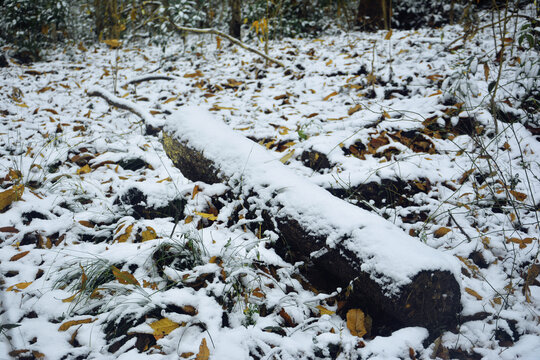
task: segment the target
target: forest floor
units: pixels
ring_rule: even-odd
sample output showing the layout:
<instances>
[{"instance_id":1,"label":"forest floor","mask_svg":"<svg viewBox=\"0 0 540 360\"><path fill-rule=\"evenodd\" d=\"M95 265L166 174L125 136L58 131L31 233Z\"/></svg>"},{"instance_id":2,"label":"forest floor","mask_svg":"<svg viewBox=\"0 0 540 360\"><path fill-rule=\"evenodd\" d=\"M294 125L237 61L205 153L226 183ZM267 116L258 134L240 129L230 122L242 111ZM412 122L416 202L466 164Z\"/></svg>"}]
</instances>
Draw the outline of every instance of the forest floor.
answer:
<instances>
[{"instance_id":1,"label":"forest floor","mask_svg":"<svg viewBox=\"0 0 540 360\"><path fill-rule=\"evenodd\" d=\"M332 359L381 358L534 359L540 354L539 214L540 172L539 53L515 33L506 34L504 56L490 26L463 43L461 26L436 29L371 33L339 32L316 39L288 39L270 42L270 54L287 66L267 65L256 55L209 36L188 36L187 43L173 42L165 47L127 44L118 49L80 44L50 51L45 62L0 68L0 359L179 359ZM353 336L333 294L319 293L301 278L297 264L286 263L272 249L271 240L245 219L232 219L223 184L194 183L185 178L165 154L158 134L148 130L135 115L109 106L103 99L87 97L86 90L96 84L148 110L158 120L171 121L184 105L197 106L226 122L231 128L264 146L293 171L349 202L379 214L419 241L454 257L461 264L462 306L459 326L428 342L428 330L412 326L386 334ZM172 79L135 82L148 75L164 75ZM519 30L526 20L520 20L509 28Z\"/></svg>"}]
</instances>

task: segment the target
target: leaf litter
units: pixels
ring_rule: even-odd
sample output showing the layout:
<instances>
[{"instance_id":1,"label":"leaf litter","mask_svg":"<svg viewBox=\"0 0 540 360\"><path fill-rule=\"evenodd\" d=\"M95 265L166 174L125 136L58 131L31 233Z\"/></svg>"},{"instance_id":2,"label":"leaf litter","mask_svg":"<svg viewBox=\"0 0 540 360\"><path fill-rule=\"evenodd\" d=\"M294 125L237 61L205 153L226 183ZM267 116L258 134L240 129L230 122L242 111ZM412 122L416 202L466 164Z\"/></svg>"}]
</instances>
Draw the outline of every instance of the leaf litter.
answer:
<instances>
[{"instance_id":1,"label":"leaf litter","mask_svg":"<svg viewBox=\"0 0 540 360\"><path fill-rule=\"evenodd\" d=\"M445 46L460 35L454 27L431 30L382 32L373 34L346 33L325 36L324 41L288 39L272 42L272 53L291 65L290 69L268 68L251 54L216 48L215 43L198 44L198 50L181 52L182 44L171 44L166 54L151 46L110 51L118 44L51 52L51 62L0 69L0 94L7 100L1 103L0 192L0 263L2 335L0 357L33 355L38 358L134 358L150 355L157 358L340 358L474 357L497 358L533 358L540 350L538 261L539 243L537 194L540 189L538 160L538 113L526 114L519 100L499 97L506 117L516 114L527 121L495 120L481 100L488 95L495 64L480 50L493 45L489 32L477 34L474 41L453 52ZM191 183L171 164L158 139L136 117L85 95L85 89L96 84L112 91L114 68L109 64L117 53L122 67L117 76L127 85L118 89L118 95L149 109L158 124L166 121L167 115L189 104L211 112L241 134L265 145L280 160L300 175L349 202L379 214L428 245L461 261L462 303L461 325L429 343L426 329L406 328L384 335L371 330L371 317L360 309L341 310L338 295L319 293L299 276L299 267L285 262L272 250L273 235L260 233L241 202L222 184ZM501 74L509 92L521 96L523 90L513 81L529 70L516 61ZM156 69L172 81L127 83ZM472 57L484 58L483 71L464 73ZM522 64L538 55L531 48L514 49ZM160 65L160 58L171 63L171 71ZM294 49L294 57L278 49ZM499 121L499 133L495 135L494 121Z\"/></svg>"}]
</instances>

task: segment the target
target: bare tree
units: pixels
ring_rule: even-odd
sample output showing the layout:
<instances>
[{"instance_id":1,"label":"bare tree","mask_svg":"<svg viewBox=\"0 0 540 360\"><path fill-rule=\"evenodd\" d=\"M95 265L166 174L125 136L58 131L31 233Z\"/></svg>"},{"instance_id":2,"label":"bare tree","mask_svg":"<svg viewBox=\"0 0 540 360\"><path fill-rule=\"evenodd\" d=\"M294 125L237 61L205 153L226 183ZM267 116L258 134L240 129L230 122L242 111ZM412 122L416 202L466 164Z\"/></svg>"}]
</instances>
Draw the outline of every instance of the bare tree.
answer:
<instances>
[{"instance_id":1,"label":"bare tree","mask_svg":"<svg viewBox=\"0 0 540 360\"><path fill-rule=\"evenodd\" d=\"M391 0L361 0L358 7L357 24L366 30L390 29L391 24L392 6Z\"/></svg>"},{"instance_id":2,"label":"bare tree","mask_svg":"<svg viewBox=\"0 0 540 360\"><path fill-rule=\"evenodd\" d=\"M229 0L229 3L231 11L231 20L229 26L229 34L237 39L241 39L241 27L242 23L241 14L241 6L242 0Z\"/></svg>"}]
</instances>

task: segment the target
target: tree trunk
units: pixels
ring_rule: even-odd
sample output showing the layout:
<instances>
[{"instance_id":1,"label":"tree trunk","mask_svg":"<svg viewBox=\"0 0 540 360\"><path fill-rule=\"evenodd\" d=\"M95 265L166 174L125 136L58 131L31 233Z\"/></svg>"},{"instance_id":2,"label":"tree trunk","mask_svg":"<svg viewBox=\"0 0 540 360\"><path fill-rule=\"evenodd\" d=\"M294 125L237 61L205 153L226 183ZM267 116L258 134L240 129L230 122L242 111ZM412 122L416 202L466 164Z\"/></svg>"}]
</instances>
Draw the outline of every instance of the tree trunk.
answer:
<instances>
[{"instance_id":1,"label":"tree trunk","mask_svg":"<svg viewBox=\"0 0 540 360\"><path fill-rule=\"evenodd\" d=\"M391 26L391 17L392 11L391 0L361 0L358 8L357 23L363 30L372 31L383 29L389 30Z\"/></svg>"},{"instance_id":2,"label":"tree trunk","mask_svg":"<svg viewBox=\"0 0 540 360\"><path fill-rule=\"evenodd\" d=\"M456 279L460 269L455 260L406 235L399 229L382 218L339 199L295 174L273 157L261 146L234 132L220 121L199 112L185 112L166 122L163 133L163 143L166 153L188 179L210 183L227 183L240 197L244 197L244 207L260 218L262 230L270 230L280 236L274 247L278 253L292 263L302 261L304 274L317 288L332 292L340 287L351 291L347 298L346 308L361 308L373 317L373 326L382 332L406 326L423 326L436 333L455 327L460 309L460 288Z\"/></svg>"},{"instance_id":3,"label":"tree trunk","mask_svg":"<svg viewBox=\"0 0 540 360\"><path fill-rule=\"evenodd\" d=\"M231 20L229 26L229 34L237 39L241 40L241 27L242 23L241 14L241 0L229 0L230 7L231 13Z\"/></svg>"}]
</instances>

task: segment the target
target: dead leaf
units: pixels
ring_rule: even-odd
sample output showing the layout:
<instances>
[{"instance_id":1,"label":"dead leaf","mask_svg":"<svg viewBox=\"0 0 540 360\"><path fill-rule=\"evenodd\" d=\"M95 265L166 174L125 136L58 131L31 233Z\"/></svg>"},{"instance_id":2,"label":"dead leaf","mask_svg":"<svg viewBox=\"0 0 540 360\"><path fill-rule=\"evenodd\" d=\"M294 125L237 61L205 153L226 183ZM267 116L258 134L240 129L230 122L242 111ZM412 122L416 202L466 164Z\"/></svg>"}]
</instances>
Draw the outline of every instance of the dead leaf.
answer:
<instances>
[{"instance_id":1,"label":"dead leaf","mask_svg":"<svg viewBox=\"0 0 540 360\"><path fill-rule=\"evenodd\" d=\"M3 211L5 209L14 202L20 200L24 192L24 185L20 184L16 185L15 185L9 189L4 191L0 193L0 211Z\"/></svg>"},{"instance_id":2,"label":"dead leaf","mask_svg":"<svg viewBox=\"0 0 540 360\"><path fill-rule=\"evenodd\" d=\"M465 291L469 294L473 296L478 300L482 300L483 299L481 295L480 295L475 291L472 289L471 288L465 287Z\"/></svg>"},{"instance_id":3,"label":"dead leaf","mask_svg":"<svg viewBox=\"0 0 540 360\"><path fill-rule=\"evenodd\" d=\"M110 47L111 49L115 49L120 47L123 44L117 39L111 39L107 40L103 40L103 44L104 43Z\"/></svg>"},{"instance_id":4,"label":"dead leaf","mask_svg":"<svg viewBox=\"0 0 540 360\"><path fill-rule=\"evenodd\" d=\"M348 115L350 116L362 109L362 106L359 104L356 105L352 107L348 110Z\"/></svg>"},{"instance_id":5,"label":"dead leaf","mask_svg":"<svg viewBox=\"0 0 540 360\"><path fill-rule=\"evenodd\" d=\"M30 284L31 286L32 282L22 282L13 285L7 288L6 291L13 291L17 292L16 288L17 289L22 289L20 290L27 288Z\"/></svg>"},{"instance_id":6,"label":"dead leaf","mask_svg":"<svg viewBox=\"0 0 540 360\"><path fill-rule=\"evenodd\" d=\"M198 70L194 73L188 73L183 76L186 78L193 78L205 76L204 75L200 70Z\"/></svg>"},{"instance_id":7,"label":"dead leaf","mask_svg":"<svg viewBox=\"0 0 540 360\"><path fill-rule=\"evenodd\" d=\"M154 330L153 335L154 336L157 341L170 333L181 325L167 318L163 318L163 319L152 322L152 323L148 325Z\"/></svg>"},{"instance_id":8,"label":"dead leaf","mask_svg":"<svg viewBox=\"0 0 540 360\"><path fill-rule=\"evenodd\" d=\"M146 230L142 231L141 235L142 239L142 243L143 242L155 239L157 238L157 234L155 230L152 227L148 226L147 225Z\"/></svg>"},{"instance_id":9,"label":"dead leaf","mask_svg":"<svg viewBox=\"0 0 540 360\"><path fill-rule=\"evenodd\" d=\"M199 212L195 211L194 213L197 215L198 215L211 221L213 221L217 220L217 216L213 214Z\"/></svg>"},{"instance_id":10,"label":"dead leaf","mask_svg":"<svg viewBox=\"0 0 540 360\"><path fill-rule=\"evenodd\" d=\"M127 226L125 232L121 235L116 238L116 241L120 243L126 242L130 237L133 229L134 224L130 224L132 225ZM117 231L119 232L123 226L124 225L123 223Z\"/></svg>"},{"instance_id":11,"label":"dead leaf","mask_svg":"<svg viewBox=\"0 0 540 360\"><path fill-rule=\"evenodd\" d=\"M392 30L389 30L385 36L384 39L386 40L390 40L390 39L392 35Z\"/></svg>"},{"instance_id":12,"label":"dead leaf","mask_svg":"<svg viewBox=\"0 0 540 360\"><path fill-rule=\"evenodd\" d=\"M26 251L19 253L11 257L9 261L16 261L22 258L27 255L30 251Z\"/></svg>"},{"instance_id":13,"label":"dead leaf","mask_svg":"<svg viewBox=\"0 0 540 360\"><path fill-rule=\"evenodd\" d=\"M69 329L69 328L73 326L87 323L91 323L95 321L97 319L88 318L87 319L75 320L68 321L63 323L59 328L58 331L65 331Z\"/></svg>"},{"instance_id":14,"label":"dead leaf","mask_svg":"<svg viewBox=\"0 0 540 360\"><path fill-rule=\"evenodd\" d=\"M80 220L79 223L80 224L86 227L90 228L94 228L94 223L93 225L90 221L84 220Z\"/></svg>"},{"instance_id":15,"label":"dead leaf","mask_svg":"<svg viewBox=\"0 0 540 360\"><path fill-rule=\"evenodd\" d=\"M316 308L320 311L320 315L331 315L335 314L335 312L330 310L320 305L316 306Z\"/></svg>"},{"instance_id":16,"label":"dead leaf","mask_svg":"<svg viewBox=\"0 0 540 360\"><path fill-rule=\"evenodd\" d=\"M210 356L210 353L206 342L206 338L203 338L199 348L199 352L196 357L196 360L208 360Z\"/></svg>"},{"instance_id":17,"label":"dead leaf","mask_svg":"<svg viewBox=\"0 0 540 360\"><path fill-rule=\"evenodd\" d=\"M115 267L116 266L111 266L111 269L114 276L120 283L125 285L130 284L140 286L139 282L136 279L133 275L126 271L122 271Z\"/></svg>"},{"instance_id":18,"label":"dead leaf","mask_svg":"<svg viewBox=\"0 0 540 360\"><path fill-rule=\"evenodd\" d=\"M527 197L527 195L523 193L513 190L508 191L513 195L516 200L523 202Z\"/></svg>"},{"instance_id":19,"label":"dead leaf","mask_svg":"<svg viewBox=\"0 0 540 360\"><path fill-rule=\"evenodd\" d=\"M451 229L446 227L441 227L434 232L434 236L435 238L439 238L445 235L449 232L451 231Z\"/></svg>"},{"instance_id":20,"label":"dead leaf","mask_svg":"<svg viewBox=\"0 0 540 360\"><path fill-rule=\"evenodd\" d=\"M77 170L77 175L80 175L90 173L92 171L89 165L88 164L78 169Z\"/></svg>"},{"instance_id":21,"label":"dead leaf","mask_svg":"<svg viewBox=\"0 0 540 360\"><path fill-rule=\"evenodd\" d=\"M199 186L197 185L195 185L192 192L192 200L194 199L197 194L201 191Z\"/></svg>"},{"instance_id":22,"label":"dead leaf","mask_svg":"<svg viewBox=\"0 0 540 360\"><path fill-rule=\"evenodd\" d=\"M366 317L364 313L361 309L350 309L347 313L346 317L347 319L347 327L353 336L362 337L369 331L366 328Z\"/></svg>"},{"instance_id":23,"label":"dead leaf","mask_svg":"<svg viewBox=\"0 0 540 360\"><path fill-rule=\"evenodd\" d=\"M281 161L284 165L285 164L291 159L294 154L295 150L294 149L290 151L281 158L280 159L280 163Z\"/></svg>"},{"instance_id":24,"label":"dead leaf","mask_svg":"<svg viewBox=\"0 0 540 360\"><path fill-rule=\"evenodd\" d=\"M529 268L527 274L525 283L523 287L523 293L526 297L526 301L530 303L531 302L530 295L531 295L530 286L534 283L536 279L540 274L540 265L538 264L532 264Z\"/></svg>"},{"instance_id":25,"label":"dead leaf","mask_svg":"<svg viewBox=\"0 0 540 360\"><path fill-rule=\"evenodd\" d=\"M322 99L325 101L329 100L330 98L335 96L339 94L338 93L334 91L335 92L333 92Z\"/></svg>"},{"instance_id":26,"label":"dead leaf","mask_svg":"<svg viewBox=\"0 0 540 360\"><path fill-rule=\"evenodd\" d=\"M295 323L287 312L282 308L279 313L279 314L285 322L285 325L289 327L295 327L296 325Z\"/></svg>"},{"instance_id":27,"label":"dead leaf","mask_svg":"<svg viewBox=\"0 0 540 360\"><path fill-rule=\"evenodd\" d=\"M489 65L486 63L483 64L485 80L487 82L489 79L489 74L490 72Z\"/></svg>"}]
</instances>

